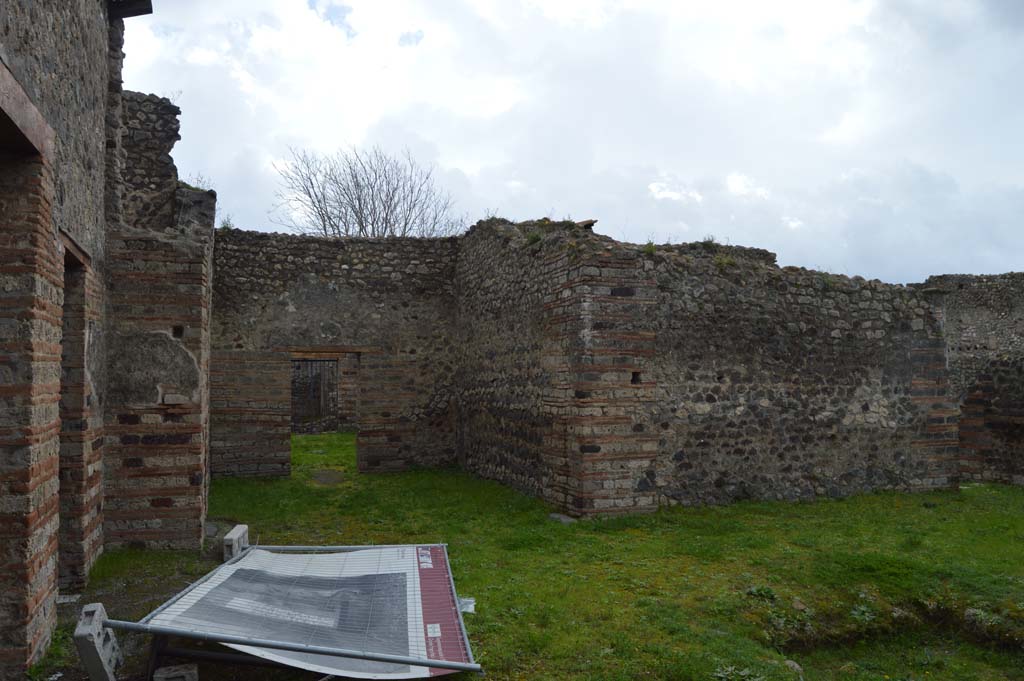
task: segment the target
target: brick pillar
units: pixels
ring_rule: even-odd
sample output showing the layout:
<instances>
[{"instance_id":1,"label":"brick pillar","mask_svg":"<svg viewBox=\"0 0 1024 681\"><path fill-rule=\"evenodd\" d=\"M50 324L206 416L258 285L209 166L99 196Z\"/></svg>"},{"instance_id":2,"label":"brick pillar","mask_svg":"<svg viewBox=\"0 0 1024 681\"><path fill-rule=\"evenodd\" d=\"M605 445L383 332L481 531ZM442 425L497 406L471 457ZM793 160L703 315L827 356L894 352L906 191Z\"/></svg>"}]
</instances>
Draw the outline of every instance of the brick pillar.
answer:
<instances>
[{"instance_id":1,"label":"brick pillar","mask_svg":"<svg viewBox=\"0 0 1024 681\"><path fill-rule=\"evenodd\" d=\"M414 426L408 418L403 418L403 411L409 400L409 375L413 368L408 360L393 352L376 352L362 354L360 367L363 379L359 387L359 430L357 436L357 459L358 469L363 472L388 472L405 470L414 464L413 437Z\"/></svg>"},{"instance_id":2,"label":"brick pillar","mask_svg":"<svg viewBox=\"0 0 1024 681\"><path fill-rule=\"evenodd\" d=\"M656 301L656 283L639 270L639 262L633 255L607 252L594 255L581 270L575 284L576 296L583 300L589 327L584 335L587 340L574 366L573 407L569 429L578 462L578 490L573 502L573 511L584 514L610 514L651 510L657 508L657 497L652 485L645 481L645 472L652 469L658 446L658 435L644 429L641 417L646 411L646 405L654 399L655 382L644 373L646 363L655 351L655 333L643 327L649 309Z\"/></svg>"},{"instance_id":3,"label":"brick pillar","mask_svg":"<svg viewBox=\"0 0 1024 681\"><path fill-rule=\"evenodd\" d=\"M950 398L949 374L946 367L945 340L937 333L932 337L915 340L911 355L913 371L911 383L911 398L920 410L926 414L924 427L911 445L927 462L927 479L921 481L921 487L934 488L955 487L959 481L959 430L960 412L959 405Z\"/></svg>"},{"instance_id":4,"label":"brick pillar","mask_svg":"<svg viewBox=\"0 0 1024 681\"><path fill-rule=\"evenodd\" d=\"M48 645L56 614L58 508L60 348L62 288L62 250L52 229L53 178L47 161L38 156L1 155L0 160L0 670L23 668L38 658Z\"/></svg>"},{"instance_id":5,"label":"brick pillar","mask_svg":"<svg viewBox=\"0 0 1024 681\"><path fill-rule=\"evenodd\" d=\"M212 249L213 195L180 188L176 195L161 197L175 205L174 220L161 231L143 222L108 235L108 288L110 320L108 342L108 386L105 434L105 545L144 544L158 548L189 548L201 545L209 476L208 460L209 386L209 298Z\"/></svg>"},{"instance_id":6,"label":"brick pillar","mask_svg":"<svg viewBox=\"0 0 1024 681\"><path fill-rule=\"evenodd\" d=\"M552 378L546 387L543 400L543 415L550 418L551 427L544 430L541 441L542 478L538 487L545 500L567 511L576 512L580 485L581 463L573 433L576 421L580 414L576 398L576 372L589 317L583 314L583 291L579 284L580 270L565 253L556 253L552 252L544 261L543 277L552 283L543 298L543 344L542 367Z\"/></svg>"}]
</instances>

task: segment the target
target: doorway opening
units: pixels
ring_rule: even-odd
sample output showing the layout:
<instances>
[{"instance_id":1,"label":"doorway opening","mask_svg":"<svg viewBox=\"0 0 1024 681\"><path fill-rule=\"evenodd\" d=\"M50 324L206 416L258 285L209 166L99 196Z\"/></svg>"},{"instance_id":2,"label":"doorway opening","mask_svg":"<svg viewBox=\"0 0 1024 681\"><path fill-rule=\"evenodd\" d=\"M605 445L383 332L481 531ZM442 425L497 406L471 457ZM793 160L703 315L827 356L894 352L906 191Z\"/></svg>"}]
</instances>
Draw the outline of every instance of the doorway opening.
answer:
<instances>
[{"instance_id":1,"label":"doorway opening","mask_svg":"<svg viewBox=\"0 0 1024 681\"><path fill-rule=\"evenodd\" d=\"M291 430L293 434L307 434L335 432L339 429L339 368L337 359L293 359L292 363L291 384Z\"/></svg>"},{"instance_id":2,"label":"doorway opening","mask_svg":"<svg viewBox=\"0 0 1024 681\"><path fill-rule=\"evenodd\" d=\"M63 280L64 288L61 329L61 360L59 413L61 422L59 464L59 507L58 580L61 590L76 590L84 586L90 563L89 535L94 528L90 526L90 486L94 481L90 470L91 448L89 433L90 406L88 402L86 355L86 267L68 250L65 255Z\"/></svg>"}]
</instances>

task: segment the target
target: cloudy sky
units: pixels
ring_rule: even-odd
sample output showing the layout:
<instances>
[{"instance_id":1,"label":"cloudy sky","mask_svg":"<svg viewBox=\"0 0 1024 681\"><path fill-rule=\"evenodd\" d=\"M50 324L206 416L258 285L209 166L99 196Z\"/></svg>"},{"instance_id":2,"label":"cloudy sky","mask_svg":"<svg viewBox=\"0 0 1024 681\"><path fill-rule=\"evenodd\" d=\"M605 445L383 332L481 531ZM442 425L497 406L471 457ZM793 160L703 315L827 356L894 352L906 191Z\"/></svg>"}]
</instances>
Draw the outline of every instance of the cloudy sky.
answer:
<instances>
[{"instance_id":1,"label":"cloudy sky","mask_svg":"<svg viewBox=\"0 0 1024 681\"><path fill-rule=\"evenodd\" d=\"M632 242L682 242L713 236L720 242L769 248L781 262L896 282L919 281L934 273L1024 270L1024 3L1017 0L735 0L173 0L154 0L154 15L127 20L125 87L169 96L182 107L182 140L173 151L183 178L203 174L218 192L220 212L241 228L280 231L273 221L279 165L292 147L328 152L351 145L409 149L420 161L437 166L438 178L473 221L481 216L598 218L597 231Z\"/></svg>"}]
</instances>

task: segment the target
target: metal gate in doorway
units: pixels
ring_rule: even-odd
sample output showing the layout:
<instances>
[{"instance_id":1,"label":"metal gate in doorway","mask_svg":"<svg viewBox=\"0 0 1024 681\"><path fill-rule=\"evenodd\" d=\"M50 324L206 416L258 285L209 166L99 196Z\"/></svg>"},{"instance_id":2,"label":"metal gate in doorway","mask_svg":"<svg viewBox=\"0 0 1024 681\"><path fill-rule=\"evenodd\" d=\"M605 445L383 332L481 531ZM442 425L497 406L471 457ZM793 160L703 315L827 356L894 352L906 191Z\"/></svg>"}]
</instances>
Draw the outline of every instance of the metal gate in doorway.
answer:
<instances>
[{"instance_id":1,"label":"metal gate in doorway","mask_svg":"<svg viewBox=\"0 0 1024 681\"><path fill-rule=\"evenodd\" d=\"M317 433L337 431L339 426L338 363L337 359L319 360L301 359L292 361L291 405L291 429L293 433Z\"/></svg>"}]
</instances>

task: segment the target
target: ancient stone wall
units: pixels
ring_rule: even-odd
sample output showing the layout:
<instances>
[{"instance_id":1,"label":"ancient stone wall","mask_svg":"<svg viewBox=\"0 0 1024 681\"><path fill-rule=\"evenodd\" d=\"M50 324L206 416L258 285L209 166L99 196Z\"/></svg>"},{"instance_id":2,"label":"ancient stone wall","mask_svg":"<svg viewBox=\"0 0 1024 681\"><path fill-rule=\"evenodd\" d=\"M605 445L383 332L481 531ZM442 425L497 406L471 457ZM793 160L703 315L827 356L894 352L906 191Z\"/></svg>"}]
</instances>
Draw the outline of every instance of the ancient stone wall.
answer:
<instances>
[{"instance_id":1,"label":"ancient stone wall","mask_svg":"<svg viewBox=\"0 0 1024 681\"><path fill-rule=\"evenodd\" d=\"M910 288L794 268L779 268L761 258L750 258L741 250L709 245L706 249L638 255L639 286L635 295L651 301L649 311L630 323L630 333L650 332L650 356L640 369L640 385L650 382L649 393L641 398L634 427L651 434L658 454L635 479L635 491L648 491L685 503L724 502L742 498L797 499L820 495L839 496L879 489L924 489L953 486L957 481L957 404L949 399L941 328L927 300Z\"/></svg>"},{"instance_id":2,"label":"ancient stone wall","mask_svg":"<svg viewBox=\"0 0 1024 681\"><path fill-rule=\"evenodd\" d=\"M0 59L10 69L55 133L54 168L60 170L54 174L55 202L53 208L54 226L69 233L98 264L103 261L104 192L105 119L108 90L108 24L105 0L4 0L0 9Z\"/></svg>"},{"instance_id":3,"label":"ancient stone wall","mask_svg":"<svg viewBox=\"0 0 1024 681\"><path fill-rule=\"evenodd\" d=\"M289 376L291 358L340 359L356 377L359 464L363 470L397 470L413 465L441 465L455 463L453 381L454 372L453 347L455 239L333 240L219 229L215 249L213 317L212 461L217 474L286 474L289 455L287 433L290 414L290 393L282 378ZM253 424L274 424L263 439L253 439ZM279 378L265 390L257 381L266 371Z\"/></svg>"},{"instance_id":4,"label":"ancient stone wall","mask_svg":"<svg viewBox=\"0 0 1024 681\"><path fill-rule=\"evenodd\" d=\"M62 585L78 585L102 548L100 458L102 454L102 345L105 167L105 116L110 81L121 77L110 70L108 44L120 25L108 25L105 3L98 0L13 0L0 4L0 346L0 678L17 675L46 649L54 622L58 572ZM28 144L16 141L20 133L27 136Z\"/></svg>"},{"instance_id":5,"label":"ancient stone wall","mask_svg":"<svg viewBox=\"0 0 1024 681\"><path fill-rule=\"evenodd\" d=\"M360 459L366 471L450 463L454 451L463 467L544 498L576 514L617 513L656 508L661 503L721 503L743 498L796 499L883 489L926 489L953 486L958 482L958 404L950 395L940 311L925 290L778 266L768 251L701 243L659 248L620 244L573 223L486 221L455 241L329 241L226 230L218 242L215 308L215 462L228 474L285 473L287 457L288 360L355 356ZM269 449L256 431L272 439Z\"/></svg>"},{"instance_id":6,"label":"ancient stone wall","mask_svg":"<svg viewBox=\"0 0 1024 681\"><path fill-rule=\"evenodd\" d=\"M951 388L954 395L962 396L969 390L979 374L985 373L990 363L994 360L1024 356L1024 273L1009 273L1000 275L942 275L930 277L926 282L915 287L932 300L943 317L943 330L946 341Z\"/></svg>"},{"instance_id":7,"label":"ancient stone wall","mask_svg":"<svg viewBox=\"0 0 1024 681\"><path fill-rule=\"evenodd\" d=\"M54 624L56 589L79 590L105 544L199 545L206 494L207 392L210 271L214 196L179 186L168 154L177 135L176 111L165 102L135 94L124 108L121 84L123 22L108 17L108 3L101 0L11 0L0 5L0 310L0 678L17 678L45 650ZM123 185L126 172L131 184L127 203ZM130 10L145 13L144 2Z\"/></svg>"},{"instance_id":8,"label":"ancient stone wall","mask_svg":"<svg viewBox=\"0 0 1024 681\"><path fill-rule=\"evenodd\" d=\"M964 479L1024 483L1024 272L989 276L946 275L931 277L918 288L932 300L943 321L946 349L952 392L963 408L960 426L961 472Z\"/></svg>"},{"instance_id":9,"label":"ancient stone wall","mask_svg":"<svg viewBox=\"0 0 1024 681\"><path fill-rule=\"evenodd\" d=\"M209 473L207 459L210 298L215 194L179 184L170 152L178 136L178 108L165 99L125 91L123 140L126 153L122 224L112 227L108 237L108 373L106 418L105 489L105 530L107 546L136 543L165 547L195 547L201 543Z\"/></svg>"},{"instance_id":10,"label":"ancient stone wall","mask_svg":"<svg viewBox=\"0 0 1024 681\"><path fill-rule=\"evenodd\" d=\"M577 238L590 238L590 232L573 224L537 222L516 225L498 219L476 225L461 241L457 271L458 405L458 444L460 464L479 475L499 480L563 507L572 503L576 493L576 473L573 469L574 453L567 451L572 388L569 384L572 360L569 353L578 346L582 309L570 283L580 275L572 246Z\"/></svg>"},{"instance_id":11,"label":"ancient stone wall","mask_svg":"<svg viewBox=\"0 0 1024 681\"><path fill-rule=\"evenodd\" d=\"M907 288L777 266L771 252L707 243L655 248L616 243L572 224L534 223L517 226L493 220L472 230L461 242L459 257L459 453L466 468L544 497L577 514L616 513L654 509L661 503L719 503L742 498L803 498L887 488L924 489L957 484L957 408L948 398L940 327L925 297Z\"/></svg>"}]
</instances>

